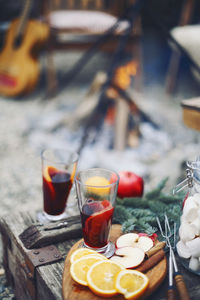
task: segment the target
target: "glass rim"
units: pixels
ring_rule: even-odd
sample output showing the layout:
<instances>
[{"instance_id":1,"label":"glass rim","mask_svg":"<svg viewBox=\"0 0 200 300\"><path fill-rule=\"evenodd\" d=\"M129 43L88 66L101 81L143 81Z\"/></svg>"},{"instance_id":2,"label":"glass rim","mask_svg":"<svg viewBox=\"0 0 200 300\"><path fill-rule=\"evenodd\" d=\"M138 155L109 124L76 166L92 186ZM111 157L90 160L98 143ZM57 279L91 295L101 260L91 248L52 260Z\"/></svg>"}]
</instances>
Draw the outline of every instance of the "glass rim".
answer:
<instances>
[{"instance_id":1,"label":"glass rim","mask_svg":"<svg viewBox=\"0 0 200 300\"><path fill-rule=\"evenodd\" d=\"M115 171L103 168L90 168L88 169L82 170L77 173L74 179L75 183L79 183L80 185L88 187L103 188L107 188L115 185L119 183L120 178L117 172L115 172ZM108 185L89 185L82 182L77 178L79 174L89 171L96 171L94 170L99 170L109 172L112 174L115 174L117 178L116 180Z\"/></svg>"},{"instance_id":2,"label":"glass rim","mask_svg":"<svg viewBox=\"0 0 200 300\"><path fill-rule=\"evenodd\" d=\"M58 151L62 151L72 155L73 157L72 161L69 163L67 164L72 164L78 162L79 156L79 155L75 150L74 152L64 148L46 148L41 151L41 156L42 160L46 160L45 161L57 164L65 164L68 162L64 160L60 161L55 160L57 159L50 159L44 155L48 151L53 151L51 152Z\"/></svg>"}]
</instances>

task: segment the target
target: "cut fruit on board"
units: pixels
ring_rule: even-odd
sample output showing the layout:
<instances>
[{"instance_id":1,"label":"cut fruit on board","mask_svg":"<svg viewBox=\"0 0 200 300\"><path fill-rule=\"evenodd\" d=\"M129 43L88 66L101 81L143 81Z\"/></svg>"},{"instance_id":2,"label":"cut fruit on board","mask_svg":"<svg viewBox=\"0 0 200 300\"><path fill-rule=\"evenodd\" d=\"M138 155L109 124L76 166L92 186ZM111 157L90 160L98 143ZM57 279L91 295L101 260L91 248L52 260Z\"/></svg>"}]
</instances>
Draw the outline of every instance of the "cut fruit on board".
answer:
<instances>
[{"instance_id":1,"label":"cut fruit on board","mask_svg":"<svg viewBox=\"0 0 200 300\"><path fill-rule=\"evenodd\" d=\"M145 257L145 254L143 250L135 247L136 248L130 247L123 247L115 250L115 255L110 258L111 261L114 261L119 263L126 268L131 269L129 268L134 268L141 264L143 261Z\"/></svg>"},{"instance_id":2,"label":"cut fruit on board","mask_svg":"<svg viewBox=\"0 0 200 300\"><path fill-rule=\"evenodd\" d=\"M116 246L117 248L130 247L136 247L141 249L145 252L146 252L152 248L154 244L151 238L143 235L141 237L139 234L133 233L126 233L128 234L124 234L119 237L116 242Z\"/></svg>"},{"instance_id":3,"label":"cut fruit on board","mask_svg":"<svg viewBox=\"0 0 200 300\"><path fill-rule=\"evenodd\" d=\"M115 286L119 293L123 294L126 300L127 299L139 299L145 292L148 287L149 283L149 281L148 277L144 274L138 271L134 270L121 270L117 276Z\"/></svg>"},{"instance_id":4,"label":"cut fruit on board","mask_svg":"<svg viewBox=\"0 0 200 300\"><path fill-rule=\"evenodd\" d=\"M140 236L137 243L135 243L135 246L141 249L145 252L146 252L152 248L153 246L153 242L151 238L145 236L141 236L141 238Z\"/></svg>"},{"instance_id":5,"label":"cut fruit on board","mask_svg":"<svg viewBox=\"0 0 200 300\"><path fill-rule=\"evenodd\" d=\"M70 257L70 262L72 263L81 258L88 255L99 255L103 256L97 252L94 250L93 250L86 248L79 248L75 250Z\"/></svg>"},{"instance_id":6,"label":"cut fruit on board","mask_svg":"<svg viewBox=\"0 0 200 300\"><path fill-rule=\"evenodd\" d=\"M70 257L72 253L82 245L83 241L82 239L76 243L75 243L67 255L64 265L63 277L62 284L62 288L63 300L102 300L102 297L96 295L87 287L81 286L75 283L69 274L70 265L71 265L70 261ZM165 278L167 273L167 261L165 255L164 258L155 265L145 273L149 279L149 284L147 289L142 299L144 300L150 296L158 288ZM116 224L112 226L110 234L110 239L114 244L117 239L122 233L121 229L121 225ZM117 295L108 299L112 300L122 300L125 298L121 295Z\"/></svg>"},{"instance_id":7,"label":"cut fruit on board","mask_svg":"<svg viewBox=\"0 0 200 300\"><path fill-rule=\"evenodd\" d=\"M116 246L117 248L126 247L130 247L134 246L134 243L138 240L139 236L138 234L134 233L126 233L128 234L124 234L119 237L116 242Z\"/></svg>"},{"instance_id":8,"label":"cut fruit on board","mask_svg":"<svg viewBox=\"0 0 200 300\"><path fill-rule=\"evenodd\" d=\"M81 285L86 286L88 285L87 278L87 273L91 267L91 266L97 262L104 260L108 260L102 255L103 256L97 255L98 256L92 255L88 255L79 259L72 263L70 269L70 273L74 281L80 284Z\"/></svg>"},{"instance_id":9,"label":"cut fruit on board","mask_svg":"<svg viewBox=\"0 0 200 300\"><path fill-rule=\"evenodd\" d=\"M108 297L113 296L117 294L117 291L115 287L115 278L118 273L122 270L123 270L123 267L115 262L112 262L111 260L107 260L105 261L101 261L94 264L89 270L87 274L87 280L89 288L97 295L105 297Z\"/></svg>"}]
</instances>

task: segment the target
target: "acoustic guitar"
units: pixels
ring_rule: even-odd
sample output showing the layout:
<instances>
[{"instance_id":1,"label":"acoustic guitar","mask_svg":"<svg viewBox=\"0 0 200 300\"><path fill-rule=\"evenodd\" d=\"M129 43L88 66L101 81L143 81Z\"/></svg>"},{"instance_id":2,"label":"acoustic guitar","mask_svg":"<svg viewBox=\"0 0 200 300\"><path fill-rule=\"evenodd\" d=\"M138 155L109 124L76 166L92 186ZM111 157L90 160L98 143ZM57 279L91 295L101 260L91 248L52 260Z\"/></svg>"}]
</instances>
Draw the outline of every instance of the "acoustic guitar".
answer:
<instances>
[{"instance_id":1,"label":"acoustic guitar","mask_svg":"<svg viewBox=\"0 0 200 300\"><path fill-rule=\"evenodd\" d=\"M18 96L32 91L35 87L39 78L40 70L40 65L37 58L39 53L38 50L47 40L49 35L49 27L43 23L34 19L28 20L31 4L31 0L26 0L23 10L20 17L11 22L10 26L6 35L5 44L1 53L0 54L0 94L7 96Z\"/></svg>"}]
</instances>

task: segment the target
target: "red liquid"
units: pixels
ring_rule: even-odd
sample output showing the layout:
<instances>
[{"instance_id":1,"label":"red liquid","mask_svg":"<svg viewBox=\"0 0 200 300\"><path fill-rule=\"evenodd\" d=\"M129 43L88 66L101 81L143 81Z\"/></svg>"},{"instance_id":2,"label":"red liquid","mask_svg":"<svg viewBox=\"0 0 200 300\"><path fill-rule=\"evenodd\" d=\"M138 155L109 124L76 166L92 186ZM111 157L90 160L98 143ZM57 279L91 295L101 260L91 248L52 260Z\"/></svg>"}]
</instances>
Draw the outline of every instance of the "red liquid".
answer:
<instances>
[{"instance_id":1,"label":"red liquid","mask_svg":"<svg viewBox=\"0 0 200 300\"><path fill-rule=\"evenodd\" d=\"M59 215L63 213L65 209L68 196L72 186L71 175L67 173L60 171L54 171L49 174L51 179L51 181L47 180L43 175L43 188L44 206L44 210L47 214L52 215Z\"/></svg>"},{"instance_id":2,"label":"red liquid","mask_svg":"<svg viewBox=\"0 0 200 300\"><path fill-rule=\"evenodd\" d=\"M94 248L100 248L105 247L108 243L109 234L112 221L112 217L113 215L114 209L110 203L110 202L106 200L100 201L96 201L88 200L88 203L84 204L82 208L81 216L83 232L84 241L87 246Z\"/></svg>"}]
</instances>

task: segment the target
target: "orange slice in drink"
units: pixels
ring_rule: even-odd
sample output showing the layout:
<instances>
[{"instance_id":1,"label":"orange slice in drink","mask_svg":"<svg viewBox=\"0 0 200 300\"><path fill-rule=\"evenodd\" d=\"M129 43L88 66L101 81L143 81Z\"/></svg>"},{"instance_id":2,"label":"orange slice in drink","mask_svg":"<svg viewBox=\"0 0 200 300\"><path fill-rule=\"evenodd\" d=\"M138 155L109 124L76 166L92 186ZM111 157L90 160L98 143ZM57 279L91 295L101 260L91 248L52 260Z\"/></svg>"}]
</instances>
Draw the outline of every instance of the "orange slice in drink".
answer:
<instances>
[{"instance_id":1,"label":"orange slice in drink","mask_svg":"<svg viewBox=\"0 0 200 300\"><path fill-rule=\"evenodd\" d=\"M47 166L44 168L43 175L46 180L46 181L50 182L52 181L51 176L59 171L57 170L59 169L54 168L56 167L51 166Z\"/></svg>"},{"instance_id":2,"label":"orange slice in drink","mask_svg":"<svg viewBox=\"0 0 200 300\"><path fill-rule=\"evenodd\" d=\"M116 288L115 287L115 279L117 275L120 271L124 269L124 267L117 263L109 260L105 260L103 261L99 261L92 265L87 273L87 280L89 288L97 295L105 297L110 297L116 295L118 292Z\"/></svg>"},{"instance_id":3,"label":"orange slice in drink","mask_svg":"<svg viewBox=\"0 0 200 300\"><path fill-rule=\"evenodd\" d=\"M144 274L138 271L134 270L128 270L126 269L119 272L116 278L115 285L116 290L120 293L124 295L125 299L135 299L133 300L140 298L145 292L148 286L149 282L149 281L148 277Z\"/></svg>"},{"instance_id":4,"label":"orange slice in drink","mask_svg":"<svg viewBox=\"0 0 200 300\"><path fill-rule=\"evenodd\" d=\"M43 171L43 175L46 186L47 185L49 190L51 194L51 198L54 199L55 197L55 192L52 182L52 176L56 174L58 171L59 170L52 166L46 166Z\"/></svg>"},{"instance_id":5,"label":"orange slice in drink","mask_svg":"<svg viewBox=\"0 0 200 300\"><path fill-rule=\"evenodd\" d=\"M98 195L103 196L109 193L110 189L109 184L110 186L110 184L109 180L104 177L98 176L92 176L94 177L90 177L86 180L85 185L87 185L87 191L90 193Z\"/></svg>"}]
</instances>

